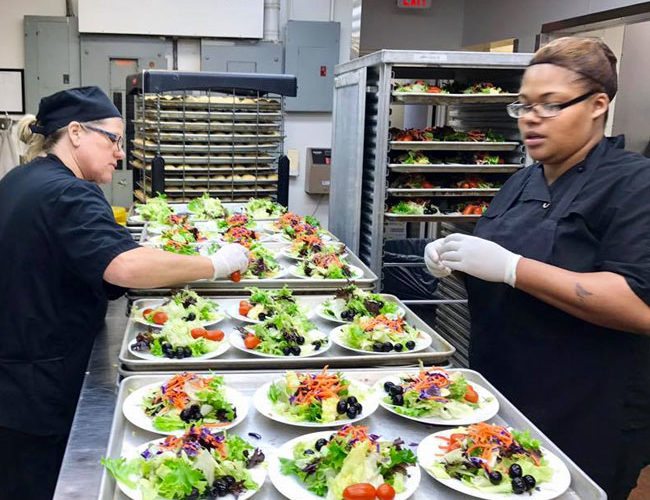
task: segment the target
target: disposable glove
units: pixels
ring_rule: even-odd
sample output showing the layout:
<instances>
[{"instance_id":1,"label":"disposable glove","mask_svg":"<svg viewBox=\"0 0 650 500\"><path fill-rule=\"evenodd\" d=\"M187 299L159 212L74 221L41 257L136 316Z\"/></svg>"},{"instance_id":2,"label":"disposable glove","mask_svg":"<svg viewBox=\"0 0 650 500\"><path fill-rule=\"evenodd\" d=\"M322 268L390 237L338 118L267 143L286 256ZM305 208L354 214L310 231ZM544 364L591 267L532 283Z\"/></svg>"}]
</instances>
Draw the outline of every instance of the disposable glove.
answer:
<instances>
[{"instance_id":1,"label":"disposable glove","mask_svg":"<svg viewBox=\"0 0 650 500\"><path fill-rule=\"evenodd\" d=\"M514 288L516 281L516 267L521 256L513 253L493 242L477 237L455 233L446 237L439 250L441 265L445 266L452 270L460 271L486 281L507 283Z\"/></svg>"},{"instance_id":2,"label":"disposable glove","mask_svg":"<svg viewBox=\"0 0 650 500\"><path fill-rule=\"evenodd\" d=\"M443 265L440 260L440 249L444 242L444 238L440 238L426 245L424 253L424 258L427 268L432 275L437 278L442 278L451 274L451 269L448 267Z\"/></svg>"},{"instance_id":3,"label":"disposable glove","mask_svg":"<svg viewBox=\"0 0 650 500\"><path fill-rule=\"evenodd\" d=\"M233 244L227 244L220 248L214 255L210 256L214 270L213 279L228 278L233 272L238 271L244 273L248 267L249 261L249 254L247 249L241 245L232 243Z\"/></svg>"}]
</instances>

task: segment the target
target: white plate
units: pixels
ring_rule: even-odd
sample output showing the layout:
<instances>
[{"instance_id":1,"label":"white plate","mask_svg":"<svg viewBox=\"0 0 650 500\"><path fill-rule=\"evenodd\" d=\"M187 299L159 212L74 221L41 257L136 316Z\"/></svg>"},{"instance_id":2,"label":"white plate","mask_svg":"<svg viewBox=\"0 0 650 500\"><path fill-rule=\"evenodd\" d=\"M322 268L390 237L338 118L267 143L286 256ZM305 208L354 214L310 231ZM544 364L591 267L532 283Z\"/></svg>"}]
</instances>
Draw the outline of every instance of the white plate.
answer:
<instances>
[{"instance_id":1,"label":"white plate","mask_svg":"<svg viewBox=\"0 0 650 500\"><path fill-rule=\"evenodd\" d=\"M217 350L195 357L193 356L180 359L161 357L155 356L149 352L134 351L132 348L135 343L135 339L129 344L128 349L131 354L141 359L163 361L167 363L184 362L205 359L211 359L219 356L226 352L230 347L228 340L227 335L223 340L219 342L219 346Z\"/></svg>"},{"instance_id":2,"label":"white plate","mask_svg":"<svg viewBox=\"0 0 650 500\"><path fill-rule=\"evenodd\" d=\"M242 280L258 280L262 279L266 280L277 279L285 277L287 275L288 269L280 263L279 264L279 268L278 273L271 277L261 278L254 276L246 276L242 275Z\"/></svg>"},{"instance_id":3,"label":"white plate","mask_svg":"<svg viewBox=\"0 0 650 500\"><path fill-rule=\"evenodd\" d=\"M400 379L399 375L389 375L376 382L374 387L379 400L379 404L387 410L401 417L411 420L428 424L449 426L450 425L456 426L473 424L491 419L498 413L499 407L498 401L493 394L483 387L474 382L469 383L477 393L479 397L479 403L482 403L482 407L474 410L472 413L464 417L453 419L445 419L441 417L413 417L399 413L382 400L388 395L383 388L384 383L388 381L398 384Z\"/></svg>"},{"instance_id":4,"label":"white plate","mask_svg":"<svg viewBox=\"0 0 650 500\"><path fill-rule=\"evenodd\" d=\"M270 457L268 469L269 477L277 490L283 495L291 500L323 500L324 497L320 497L306 489L296 476L292 475L284 475L281 471L279 458L293 458L293 448L299 443L305 441L315 441L320 438L329 439L333 431L329 430L304 435L293 439L285 443L277 450L276 454ZM405 491L396 495L393 500L405 500L411 496L417 489L421 480L421 475L418 465L408 467L405 482Z\"/></svg>"},{"instance_id":5,"label":"white plate","mask_svg":"<svg viewBox=\"0 0 650 500\"><path fill-rule=\"evenodd\" d=\"M448 429L430 435L423 439L417 449L418 462L427 473L437 481L452 489L473 497L489 500L512 500L524 498L528 500L548 500L558 497L568 489L571 481L570 473L564 463L555 455L541 447L541 451L548 461L549 466L553 469L553 478L551 482L541 484L529 492L522 495L484 492L470 487L455 478L444 479L436 477L428 470L434 462L439 459L438 455L445 452L440 448L446 442L438 437L449 437L457 429Z\"/></svg>"},{"instance_id":6,"label":"white plate","mask_svg":"<svg viewBox=\"0 0 650 500\"><path fill-rule=\"evenodd\" d=\"M233 319L248 323L255 324L259 323L262 321L252 319L245 316L239 314L239 303L235 302L229 306L226 310L227 314ZM305 313L304 313L307 318L310 319L312 318L314 314L313 309L307 309ZM298 306L301 307L301 306L298 302Z\"/></svg>"},{"instance_id":7,"label":"white plate","mask_svg":"<svg viewBox=\"0 0 650 500\"><path fill-rule=\"evenodd\" d=\"M262 357L273 358L301 358L317 356L327 351L331 347L332 343L325 334L324 337L326 344L321 346L320 350L311 352L307 354L302 353L297 356L289 355L291 356L278 355L263 353L256 350L247 349L244 344L244 340L238 332L233 332L230 336L230 342L233 347L247 353Z\"/></svg>"},{"instance_id":8,"label":"white plate","mask_svg":"<svg viewBox=\"0 0 650 500\"><path fill-rule=\"evenodd\" d=\"M144 411L143 399L150 394L160 388L163 382L158 382L141 387L133 392L124 400L122 408L123 413L127 420L136 426L142 429L153 433L178 436L183 434L186 430L166 431L162 431L155 428L153 424L154 418L148 416ZM248 400L239 392L225 385L224 390L226 400L232 404L236 409L236 419L226 425L210 428L217 432L229 429L241 423L246 417L249 407Z\"/></svg>"},{"instance_id":9,"label":"white plate","mask_svg":"<svg viewBox=\"0 0 650 500\"><path fill-rule=\"evenodd\" d=\"M329 280L329 278L321 278L307 277L303 275L297 273L297 266L293 265L288 268L289 274L297 278L301 279L318 281ZM348 278L341 278L336 280L340 280L338 281L349 279L349 280L360 279L364 276L364 271L357 267L353 265L349 265L352 275Z\"/></svg>"},{"instance_id":10,"label":"white plate","mask_svg":"<svg viewBox=\"0 0 650 500\"><path fill-rule=\"evenodd\" d=\"M160 438L148 442L133 448L124 449L121 456L129 460L137 457L152 444L162 442L166 438ZM247 470L249 470L252 479L258 484L260 489L262 487L266 477L266 471L265 462ZM116 481L118 487L125 495L134 500L142 500L142 495L140 490L136 488L131 488L119 481ZM253 496L259 489L257 490L248 490L236 498L231 494L219 498L226 500L245 500ZM156 497L162 500L165 497Z\"/></svg>"},{"instance_id":11,"label":"white plate","mask_svg":"<svg viewBox=\"0 0 650 500\"><path fill-rule=\"evenodd\" d=\"M319 303L316 308L316 313L320 318L337 323L344 324L349 324L353 321L348 321L336 318L325 313L324 310L325 308L324 303ZM405 316L405 311L402 307L398 306L398 312L394 314L401 317Z\"/></svg>"},{"instance_id":12,"label":"white plate","mask_svg":"<svg viewBox=\"0 0 650 500\"><path fill-rule=\"evenodd\" d=\"M345 344L342 338L342 328L343 328L349 325L342 325L330 331L330 339L334 344L351 351L366 354L391 355L389 354L396 355L412 353L421 351L429 347L432 342L431 336L421 331L417 338L415 347L411 350L404 350L400 352L391 351L389 352L381 352L367 351L351 347Z\"/></svg>"},{"instance_id":13,"label":"white plate","mask_svg":"<svg viewBox=\"0 0 650 500\"><path fill-rule=\"evenodd\" d=\"M156 328L161 328L165 325L160 325L146 321L142 315L142 311L149 308L154 309L161 306L154 304L152 304L137 310L133 310L131 313L131 320L135 322L149 327ZM217 324L225 319L226 315L220 312L216 312L217 317L213 320L209 320L201 321L200 323L203 328L208 326Z\"/></svg>"},{"instance_id":14,"label":"white plate","mask_svg":"<svg viewBox=\"0 0 650 500\"><path fill-rule=\"evenodd\" d=\"M356 392L365 394L364 400L360 402L363 408L362 413L353 419L347 418L325 423L291 420L275 410L272 403L268 397L268 392L271 384L279 380L284 380L282 378L269 382L259 387L254 396L254 405L257 411L267 417L273 420L281 423L300 427L323 428L336 427L353 423L368 417L376 411L379 404L378 399L374 390L366 385L349 377L346 377L357 390Z\"/></svg>"}]
</instances>

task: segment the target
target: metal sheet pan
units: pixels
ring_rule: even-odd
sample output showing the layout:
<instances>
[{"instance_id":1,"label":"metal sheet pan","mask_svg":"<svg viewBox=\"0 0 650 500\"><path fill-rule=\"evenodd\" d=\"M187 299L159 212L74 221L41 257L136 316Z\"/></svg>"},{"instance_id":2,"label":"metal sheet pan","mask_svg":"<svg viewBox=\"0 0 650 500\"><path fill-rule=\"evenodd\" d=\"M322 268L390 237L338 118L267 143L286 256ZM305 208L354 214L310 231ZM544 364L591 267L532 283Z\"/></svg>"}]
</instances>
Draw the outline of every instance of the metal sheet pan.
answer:
<instances>
[{"instance_id":1,"label":"metal sheet pan","mask_svg":"<svg viewBox=\"0 0 650 500\"><path fill-rule=\"evenodd\" d=\"M275 197L278 192L275 190L266 192L259 191L257 192L238 191L234 192L229 191L224 193L219 197L225 202L231 202L235 203L240 202L247 202L250 197L254 196ZM178 203L186 203L201 195L205 191L198 191L198 192L185 196L181 193L177 192L171 193L166 193L169 202ZM134 198L139 202L144 202L146 199L145 195L141 188L134 189ZM148 199L152 196L150 190L148 190ZM210 194L215 194L211 190Z\"/></svg>"},{"instance_id":2,"label":"metal sheet pan","mask_svg":"<svg viewBox=\"0 0 650 500\"><path fill-rule=\"evenodd\" d=\"M386 192L390 195L404 197L420 197L425 196L448 197L475 196L494 196L499 192L499 188L493 189L479 189L443 188L422 189L408 188L388 188Z\"/></svg>"},{"instance_id":3,"label":"metal sheet pan","mask_svg":"<svg viewBox=\"0 0 650 500\"><path fill-rule=\"evenodd\" d=\"M514 93L488 94L455 94L408 92L401 92L393 91L391 93L394 102L408 104L451 105L480 104L508 104L514 101L518 98L518 94Z\"/></svg>"},{"instance_id":4,"label":"metal sheet pan","mask_svg":"<svg viewBox=\"0 0 650 500\"><path fill-rule=\"evenodd\" d=\"M239 144L198 144L180 143L166 144L147 143L143 145L137 139L131 141L133 145L133 150L141 150L157 152L181 153L184 151L189 154L194 153L206 154L228 152L254 152L258 151L262 152L273 151L277 149L279 143Z\"/></svg>"},{"instance_id":5,"label":"metal sheet pan","mask_svg":"<svg viewBox=\"0 0 650 500\"><path fill-rule=\"evenodd\" d=\"M291 357L267 358L244 353L232 347L224 354L216 358L203 360L192 360L188 358L181 360L146 360L135 357L128 350L128 346L139 332L144 331L148 328L130 321L127 326L119 356L119 360L125 373L129 371L164 371L188 369L248 370L317 367L328 365L332 368L382 366L416 364L421 360L426 363L439 363L450 358L456 350L452 346L394 296L385 294L388 299L399 303L406 311L406 321L433 337L432 347L413 353L408 352L388 354L359 354L334 345L326 352L321 355L308 358ZM333 293L328 295L300 296L299 300L310 309L333 297ZM229 335L237 333L234 326L244 326L248 324L228 318L214 326ZM315 315L312 320L320 331L327 333L341 324L325 320ZM234 298L216 298L223 312L233 304L238 304L245 296L241 295ZM152 299L138 299L133 305L144 306L152 303Z\"/></svg>"},{"instance_id":6,"label":"metal sheet pan","mask_svg":"<svg viewBox=\"0 0 650 500\"><path fill-rule=\"evenodd\" d=\"M388 220L406 222L475 222L482 216L478 215L408 215L394 214L386 212L383 216Z\"/></svg>"},{"instance_id":7,"label":"metal sheet pan","mask_svg":"<svg viewBox=\"0 0 650 500\"><path fill-rule=\"evenodd\" d=\"M428 150L451 151L511 151L520 146L520 143L515 141L498 142L476 141L389 141L390 148L393 150Z\"/></svg>"},{"instance_id":8,"label":"metal sheet pan","mask_svg":"<svg viewBox=\"0 0 650 500\"><path fill-rule=\"evenodd\" d=\"M390 171L404 173L456 173L460 174L469 173L513 173L524 167L524 165L518 164L502 164L497 166L493 165L465 164L445 164L417 165L398 163L392 163L388 165Z\"/></svg>"},{"instance_id":9,"label":"metal sheet pan","mask_svg":"<svg viewBox=\"0 0 650 500\"><path fill-rule=\"evenodd\" d=\"M224 156L211 156L177 155L165 154L161 155L167 164L174 164L203 165L212 164L216 165L231 164L250 164L271 163L275 161L275 157L267 155L246 154L246 156L229 155L217 152L215 154ZM141 161L148 163L154 158L154 154L148 153L144 156L140 150L132 150L131 155Z\"/></svg>"},{"instance_id":10,"label":"metal sheet pan","mask_svg":"<svg viewBox=\"0 0 650 500\"><path fill-rule=\"evenodd\" d=\"M165 165L165 180L175 176L181 176L184 174L228 174L233 173L242 174L258 172L259 173L272 173L278 171L275 166L267 164L258 165L254 164L245 164L230 166L216 165L208 167L203 167L187 165ZM145 168L139 159L137 162L129 162L131 167L137 169L145 169L147 173L152 170L149 165Z\"/></svg>"},{"instance_id":11,"label":"metal sheet pan","mask_svg":"<svg viewBox=\"0 0 650 500\"><path fill-rule=\"evenodd\" d=\"M215 134L199 133L165 132L158 133L149 131L145 135L146 139L156 142L160 141L167 143L205 143L209 142L215 144L246 144L269 143L277 143L282 140L282 136L278 133L242 134L227 134L219 133ZM140 127L139 131L143 130Z\"/></svg>"},{"instance_id":12,"label":"metal sheet pan","mask_svg":"<svg viewBox=\"0 0 650 500\"><path fill-rule=\"evenodd\" d=\"M169 198L176 196L187 196L196 197L206 193L226 199L231 200L233 196L244 197L257 196L261 195L266 196L270 196L277 193L277 188L273 185L278 181L270 181L265 185L260 185L256 186L255 182L248 181L248 184L232 186L229 184L221 186L214 185L211 183L209 188L206 182L196 186L187 186L184 188L176 186L169 186L165 191ZM141 182L137 182L136 186L142 190L146 189ZM147 183L147 191L150 195L151 184Z\"/></svg>"},{"instance_id":13,"label":"metal sheet pan","mask_svg":"<svg viewBox=\"0 0 650 500\"><path fill-rule=\"evenodd\" d=\"M149 108L145 110L145 117L156 122L159 116L161 120L211 121L250 122L273 122L281 119L282 115L280 112L263 112L237 111L216 111L218 110L206 111L158 110Z\"/></svg>"},{"instance_id":14,"label":"metal sheet pan","mask_svg":"<svg viewBox=\"0 0 650 500\"><path fill-rule=\"evenodd\" d=\"M258 131L271 132L279 132L281 128L281 123L270 123L228 122L219 122L213 121L209 123L205 122L191 122L155 120L149 120L143 121L139 119L134 119L133 123L137 131L143 129L154 131L159 129L166 131L196 131L205 132L209 131L222 132L254 132Z\"/></svg>"},{"instance_id":15,"label":"metal sheet pan","mask_svg":"<svg viewBox=\"0 0 650 500\"><path fill-rule=\"evenodd\" d=\"M268 98L258 98L223 96L199 96L189 95L185 96L177 95L161 95L159 100L157 95L149 95L145 95L145 108L157 107L159 101L161 108L171 108L176 109L185 107L187 109L202 109L221 110L219 109L229 110L233 108L250 110L252 109L279 110L281 106L280 100ZM137 105L142 109L142 99L137 97Z\"/></svg>"},{"instance_id":16,"label":"metal sheet pan","mask_svg":"<svg viewBox=\"0 0 650 500\"><path fill-rule=\"evenodd\" d=\"M532 436L540 440L542 445L561 459L568 468L571 475L571 487L557 500L605 500L607 495L527 418L479 373L469 370L459 369L469 382L479 384L493 393L500 405L499 412L490 422L523 430L530 429ZM172 373L155 375L137 375L126 377L120 383L106 455L114 459L120 456L123 449L136 446L161 436L136 428L122 416L122 404L130 393L145 385L166 380ZM275 422L258 413L250 400L250 410L245 420L231 431L245 438L270 456L272 451L291 439L313 431ZM389 439L400 437L407 443L418 443L429 434L443 430L450 427L429 425L411 421L393 414L380 407L374 414L362 421L362 425L368 425L371 430ZM259 386L278 376L281 372L262 372L252 373L224 373L225 383L251 399ZM452 490L431 478L423 471L419 487L410 499L417 500L443 499L454 500L469 498ZM345 370L344 373L370 385L388 375L406 370L404 369ZM107 472L103 471L98 500L128 500L117 487L115 481ZM278 500L285 498L274 488L268 477L255 496L255 500ZM259 442L247 433L258 433L261 437Z\"/></svg>"},{"instance_id":17,"label":"metal sheet pan","mask_svg":"<svg viewBox=\"0 0 650 500\"><path fill-rule=\"evenodd\" d=\"M187 186L198 187L203 186L207 189L216 186L227 186L248 187L252 185L264 186L266 187L277 184L277 179L258 179L253 181L247 180L234 180L212 179L202 178L198 179L166 178L165 185L170 187Z\"/></svg>"}]
</instances>

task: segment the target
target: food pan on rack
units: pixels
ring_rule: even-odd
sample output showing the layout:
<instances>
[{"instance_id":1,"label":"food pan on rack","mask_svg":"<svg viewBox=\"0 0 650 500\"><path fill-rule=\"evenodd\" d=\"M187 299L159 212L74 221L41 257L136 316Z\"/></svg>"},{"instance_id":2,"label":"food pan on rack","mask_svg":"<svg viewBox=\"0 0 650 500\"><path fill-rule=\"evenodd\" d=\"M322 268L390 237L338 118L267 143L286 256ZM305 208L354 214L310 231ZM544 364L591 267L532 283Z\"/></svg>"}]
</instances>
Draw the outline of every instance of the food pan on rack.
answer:
<instances>
[{"instance_id":1,"label":"food pan on rack","mask_svg":"<svg viewBox=\"0 0 650 500\"><path fill-rule=\"evenodd\" d=\"M495 196L499 191L499 189L486 188L484 189L479 188L473 189L451 188L421 188L388 188L387 193L394 196L409 197L435 196L440 197L477 196Z\"/></svg>"},{"instance_id":2,"label":"food pan on rack","mask_svg":"<svg viewBox=\"0 0 650 500\"><path fill-rule=\"evenodd\" d=\"M162 108L177 108L208 109L224 109L228 110L233 108L238 109L270 109L274 110L280 108L280 102L278 99L266 98L253 98L232 96L180 95L171 95L167 94L163 95L147 94L145 97L145 106L149 107L154 106L159 102ZM142 107L142 100L138 97L138 105Z\"/></svg>"},{"instance_id":3,"label":"food pan on rack","mask_svg":"<svg viewBox=\"0 0 650 500\"><path fill-rule=\"evenodd\" d=\"M136 129L154 130L175 131L202 131L243 132L278 132L280 128L280 123L259 123L223 121L224 122L212 121L210 123L204 122L188 122L160 120L153 120L149 119L144 121L140 119L134 119L133 123Z\"/></svg>"},{"instance_id":4,"label":"food pan on rack","mask_svg":"<svg viewBox=\"0 0 650 500\"><path fill-rule=\"evenodd\" d=\"M262 163L270 163L276 160L274 157L265 154L259 155L248 153L229 154L217 152L213 155L191 155L165 154L161 155L167 164L189 164L187 165L228 164L239 163L239 164ZM140 150L132 150L131 154L140 161L149 162L156 156L151 153L146 153L144 156Z\"/></svg>"},{"instance_id":5,"label":"food pan on rack","mask_svg":"<svg viewBox=\"0 0 650 500\"><path fill-rule=\"evenodd\" d=\"M260 113L245 111L194 111L158 110L149 108L145 110L145 117L154 121L160 117L161 120L182 120L196 121L207 120L211 121L252 122L271 122L280 120L282 116L280 112L258 112Z\"/></svg>"},{"instance_id":6,"label":"food pan on rack","mask_svg":"<svg viewBox=\"0 0 650 500\"><path fill-rule=\"evenodd\" d=\"M244 174L254 172L262 172L269 173L276 172L277 168L271 164L264 164L260 165L252 164L237 164L228 166L220 165L212 165L204 167L193 165L187 165L181 164L179 165L165 165L164 171L166 176L176 176L188 174L233 174L231 173ZM151 172L151 167L148 163L145 169L144 164L141 160L135 159L129 163L133 168L146 170L147 172Z\"/></svg>"},{"instance_id":7,"label":"food pan on rack","mask_svg":"<svg viewBox=\"0 0 650 500\"><path fill-rule=\"evenodd\" d=\"M281 371L259 371L244 373L223 373L223 384L243 397L239 404L248 408L246 417L228 433L240 436L263 452L272 478L265 478L254 498L261 500L278 500L285 497L273 486L284 476L277 474L274 464L276 452L287 447L285 443L315 431L323 430L327 436L336 431L335 426L315 429L284 424L255 409L261 404L254 398L259 388L282 375ZM462 369L450 369L447 373L457 376L462 375L469 384L483 388L498 408L496 415L487 419L488 423L504 426L521 431L530 431L531 437L540 441L541 448L558 464L545 487L543 482L540 487L543 498L601 500L606 498L605 493L524 415L478 372ZM124 404L128 397L147 386L162 384L172 376L172 372L153 375L135 375L124 378L120 384L105 457L116 459L150 441L164 437L160 434L143 429L144 425L135 425L124 417ZM414 421L395 414L382 407L363 419L359 425L367 426L370 431L389 441L401 438L403 446L426 461L431 450L418 446L422 441L431 442L433 434L450 430L456 426L439 423L434 425ZM454 490L452 484L434 479L423 468L413 470L412 475L420 477L410 498L416 500L439 498L458 500L469 497ZM342 371L343 376L380 392L382 379L404 372L416 374L418 370L398 370L394 369L353 369ZM98 500L127 500L109 473L104 469L100 485ZM288 479L286 483L281 480L293 500L308 497L308 492L297 482ZM130 416L133 400L126 404L126 411ZM553 494L553 488L557 486L557 493ZM372 392L368 397L377 397Z\"/></svg>"},{"instance_id":8,"label":"food pan on rack","mask_svg":"<svg viewBox=\"0 0 650 500\"><path fill-rule=\"evenodd\" d=\"M266 357L246 352L234 347L229 348L225 353L209 359L186 358L180 359L170 359L162 357L157 359L142 359L133 354L132 347L139 332L146 331L147 327L132 320L128 322L119 356L119 360L125 371L164 371L190 369L194 370L203 369L235 370L254 369L279 369L293 367L349 367L416 364L421 360L426 363L439 363L450 358L455 350L450 344L393 295L383 295L386 300L394 302L404 311L406 323L416 328L432 339L427 348L424 342L418 351L388 352L379 353L367 351L363 353L344 348L330 340L331 346L321 354L306 356L282 356ZM330 295L296 295L299 302L309 311L315 311L320 304L334 298L333 290ZM318 331L328 335L341 326L341 321L327 320L319 314L314 314L310 319L315 324ZM214 325L228 336L241 334L235 328L251 324L229 317ZM232 311L245 296L213 299L220 305L219 311ZM164 299L137 299L133 304L136 310L146 307L154 307ZM247 286L258 286L262 280L251 280ZM223 341L233 343L232 338Z\"/></svg>"},{"instance_id":9,"label":"food pan on rack","mask_svg":"<svg viewBox=\"0 0 650 500\"><path fill-rule=\"evenodd\" d=\"M443 105L483 104L509 104L518 98L518 94L514 93L484 94L483 93L469 94L436 93L416 92L403 92L393 91L391 94L395 101L407 104L411 103L416 104Z\"/></svg>"},{"instance_id":10,"label":"food pan on rack","mask_svg":"<svg viewBox=\"0 0 650 500\"><path fill-rule=\"evenodd\" d=\"M525 167L523 164L501 164L497 165L477 164L417 164L391 163L387 165L391 171L402 173L459 173L463 174L468 173L513 173Z\"/></svg>"},{"instance_id":11,"label":"food pan on rack","mask_svg":"<svg viewBox=\"0 0 650 500\"><path fill-rule=\"evenodd\" d=\"M249 152L263 151L265 152L277 150L277 143L241 144L189 144L187 140L186 143L173 143L175 144L163 143L159 144L150 140L146 140L143 144L141 139L136 138L132 141L133 149L157 152L180 153L184 151L187 153L195 153L204 154L228 152Z\"/></svg>"},{"instance_id":12,"label":"food pan on rack","mask_svg":"<svg viewBox=\"0 0 650 500\"><path fill-rule=\"evenodd\" d=\"M208 142L216 144L241 144L278 143L283 137L277 132L253 134L237 133L226 134L220 133L213 134L201 133L161 132L159 134L155 131L148 130L145 136L146 139L157 143L159 141L166 143L204 143Z\"/></svg>"},{"instance_id":13,"label":"food pan on rack","mask_svg":"<svg viewBox=\"0 0 650 500\"><path fill-rule=\"evenodd\" d=\"M520 146L520 142L512 141L497 142L487 141L389 141L391 150L428 150L451 151L512 151L516 149Z\"/></svg>"}]
</instances>

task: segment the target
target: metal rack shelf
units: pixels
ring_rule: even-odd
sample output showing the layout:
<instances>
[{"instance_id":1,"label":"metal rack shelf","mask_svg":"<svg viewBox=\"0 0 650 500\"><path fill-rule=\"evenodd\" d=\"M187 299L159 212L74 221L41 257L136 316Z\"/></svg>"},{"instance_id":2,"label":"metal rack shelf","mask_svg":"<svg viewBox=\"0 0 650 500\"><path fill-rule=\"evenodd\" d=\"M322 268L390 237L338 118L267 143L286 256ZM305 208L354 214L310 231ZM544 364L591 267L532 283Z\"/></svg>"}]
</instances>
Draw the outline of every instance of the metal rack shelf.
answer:
<instances>
[{"instance_id":1,"label":"metal rack shelf","mask_svg":"<svg viewBox=\"0 0 650 500\"><path fill-rule=\"evenodd\" d=\"M471 222L475 222L482 216L478 215L447 215L443 214L437 215L405 215L386 212L383 216L388 220L403 222L452 222L456 223Z\"/></svg>"},{"instance_id":2,"label":"metal rack shelf","mask_svg":"<svg viewBox=\"0 0 650 500\"><path fill-rule=\"evenodd\" d=\"M513 173L524 167L520 164L506 164L494 165L472 164L418 164L418 165L398 163L390 163L386 166L394 172L405 173Z\"/></svg>"},{"instance_id":3,"label":"metal rack shelf","mask_svg":"<svg viewBox=\"0 0 650 500\"><path fill-rule=\"evenodd\" d=\"M492 189L472 189L450 188L437 188L423 189L397 188L388 188L387 191L388 195L403 197L421 197L425 196L446 197L461 197L490 196L495 196L499 190L498 188Z\"/></svg>"},{"instance_id":4,"label":"metal rack shelf","mask_svg":"<svg viewBox=\"0 0 650 500\"><path fill-rule=\"evenodd\" d=\"M518 94L512 93L490 94L454 94L432 93L400 92L394 90L391 95L396 103L413 104L444 105L460 105L483 104L507 104L512 102L517 99Z\"/></svg>"},{"instance_id":5,"label":"metal rack shelf","mask_svg":"<svg viewBox=\"0 0 650 500\"><path fill-rule=\"evenodd\" d=\"M431 151L435 150L440 151L513 151L522 145L518 142L514 141L500 142L474 141L475 142L455 141L389 141L390 148L393 150L427 150Z\"/></svg>"}]
</instances>

